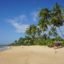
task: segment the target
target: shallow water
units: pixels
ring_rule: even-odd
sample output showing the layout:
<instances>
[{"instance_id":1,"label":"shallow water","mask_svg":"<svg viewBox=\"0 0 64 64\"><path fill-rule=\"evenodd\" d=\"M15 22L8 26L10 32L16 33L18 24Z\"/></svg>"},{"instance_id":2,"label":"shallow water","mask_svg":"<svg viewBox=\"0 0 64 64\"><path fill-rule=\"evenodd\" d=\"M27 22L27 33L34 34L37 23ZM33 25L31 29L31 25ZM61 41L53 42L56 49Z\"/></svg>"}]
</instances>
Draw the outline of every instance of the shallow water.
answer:
<instances>
[{"instance_id":1,"label":"shallow water","mask_svg":"<svg viewBox=\"0 0 64 64\"><path fill-rule=\"evenodd\" d=\"M0 51L4 51L4 50L8 49L8 46L0 46Z\"/></svg>"}]
</instances>

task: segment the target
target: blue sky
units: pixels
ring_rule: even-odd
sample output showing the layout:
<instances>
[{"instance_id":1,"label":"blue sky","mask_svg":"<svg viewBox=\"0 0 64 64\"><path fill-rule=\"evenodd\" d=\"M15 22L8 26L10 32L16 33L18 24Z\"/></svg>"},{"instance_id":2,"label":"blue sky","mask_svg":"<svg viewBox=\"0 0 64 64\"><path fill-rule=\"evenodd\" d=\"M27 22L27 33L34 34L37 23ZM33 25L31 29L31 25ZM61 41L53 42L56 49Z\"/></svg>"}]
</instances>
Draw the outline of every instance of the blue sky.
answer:
<instances>
[{"instance_id":1,"label":"blue sky","mask_svg":"<svg viewBox=\"0 0 64 64\"><path fill-rule=\"evenodd\" d=\"M63 8L64 6L64 0L0 0L0 44L7 44L12 42L17 39L21 37L24 37L25 35L25 31L27 27L29 27L30 24L37 24L38 20L38 16L36 15L38 15L38 11L42 8L48 7L46 8L52 8L53 5L57 2L61 5L62 5Z\"/></svg>"}]
</instances>

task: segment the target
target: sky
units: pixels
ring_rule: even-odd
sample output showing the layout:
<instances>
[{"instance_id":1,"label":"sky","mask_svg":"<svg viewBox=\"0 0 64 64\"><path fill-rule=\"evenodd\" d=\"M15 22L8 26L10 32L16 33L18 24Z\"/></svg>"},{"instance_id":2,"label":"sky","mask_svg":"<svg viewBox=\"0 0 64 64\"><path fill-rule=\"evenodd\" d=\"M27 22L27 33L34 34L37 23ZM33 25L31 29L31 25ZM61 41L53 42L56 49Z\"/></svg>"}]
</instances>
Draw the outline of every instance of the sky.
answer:
<instances>
[{"instance_id":1,"label":"sky","mask_svg":"<svg viewBox=\"0 0 64 64\"><path fill-rule=\"evenodd\" d=\"M43 8L50 8L51 9L53 5L57 2L61 5L62 5L63 8L64 6L64 0L0 0L0 44L8 44L14 42L15 40L21 38L19 37L24 37L25 36L25 32L28 27L29 27L29 25L33 24L37 24L38 22L38 11Z\"/></svg>"}]
</instances>

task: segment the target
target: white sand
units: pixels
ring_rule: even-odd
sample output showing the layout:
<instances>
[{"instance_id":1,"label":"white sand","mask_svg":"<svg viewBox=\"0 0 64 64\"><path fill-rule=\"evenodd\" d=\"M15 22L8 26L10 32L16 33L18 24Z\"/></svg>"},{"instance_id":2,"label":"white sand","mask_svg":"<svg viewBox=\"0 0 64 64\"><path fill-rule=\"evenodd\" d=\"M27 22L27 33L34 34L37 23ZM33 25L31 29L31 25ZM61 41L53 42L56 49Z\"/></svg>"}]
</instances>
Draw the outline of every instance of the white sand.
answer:
<instances>
[{"instance_id":1,"label":"white sand","mask_svg":"<svg viewBox=\"0 0 64 64\"><path fill-rule=\"evenodd\" d=\"M0 52L0 64L64 64L64 48L56 49L56 52L55 49L46 47L47 46L17 46L13 47L13 45L10 49Z\"/></svg>"}]
</instances>

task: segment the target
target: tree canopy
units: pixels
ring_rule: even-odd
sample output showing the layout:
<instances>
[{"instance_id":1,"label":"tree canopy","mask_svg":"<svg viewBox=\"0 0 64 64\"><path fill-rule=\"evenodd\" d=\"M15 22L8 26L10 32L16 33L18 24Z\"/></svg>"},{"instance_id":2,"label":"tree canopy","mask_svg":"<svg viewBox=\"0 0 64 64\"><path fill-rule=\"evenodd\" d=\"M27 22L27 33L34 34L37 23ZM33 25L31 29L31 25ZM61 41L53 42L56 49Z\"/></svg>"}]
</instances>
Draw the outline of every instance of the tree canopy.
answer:
<instances>
[{"instance_id":1,"label":"tree canopy","mask_svg":"<svg viewBox=\"0 0 64 64\"><path fill-rule=\"evenodd\" d=\"M64 25L64 15L62 7L57 3L53 6L55 7L52 7L52 9L45 8L40 10L39 13L39 21L37 25L33 24L29 26L30 27L26 29L26 37L24 38L22 38L17 41L15 41L16 45L19 41L20 43L19 44L27 45L28 43L28 45L31 44L37 44L37 43L40 44L50 44L48 43L52 41L51 40L53 41L58 39L61 40L62 40L60 36L59 36L57 32L57 28L59 28L61 28L59 27ZM51 38L51 37L55 37L52 39ZM60 30L61 29L59 29L59 30ZM36 43L35 43L35 42L36 42Z\"/></svg>"}]
</instances>

